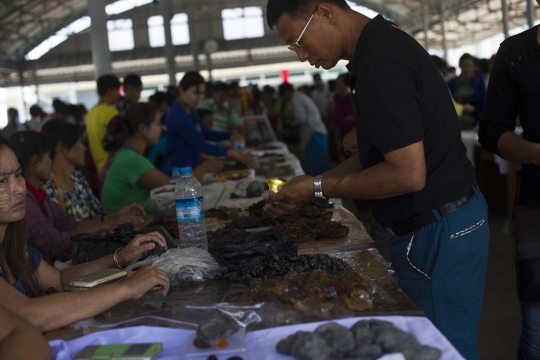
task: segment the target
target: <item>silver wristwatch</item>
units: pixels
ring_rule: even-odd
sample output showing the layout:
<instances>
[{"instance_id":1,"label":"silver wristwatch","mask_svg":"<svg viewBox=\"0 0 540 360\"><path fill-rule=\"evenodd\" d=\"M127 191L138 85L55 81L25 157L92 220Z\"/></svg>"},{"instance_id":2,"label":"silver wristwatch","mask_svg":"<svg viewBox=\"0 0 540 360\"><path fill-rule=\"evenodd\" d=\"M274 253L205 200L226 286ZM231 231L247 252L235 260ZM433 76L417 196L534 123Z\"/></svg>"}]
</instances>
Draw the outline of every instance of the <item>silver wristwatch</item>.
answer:
<instances>
[{"instance_id":1,"label":"silver wristwatch","mask_svg":"<svg viewBox=\"0 0 540 360\"><path fill-rule=\"evenodd\" d=\"M324 196L322 188L322 176L316 176L314 179L314 190L315 200L321 199L319 200L327 201L327 200Z\"/></svg>"}]
</instances>

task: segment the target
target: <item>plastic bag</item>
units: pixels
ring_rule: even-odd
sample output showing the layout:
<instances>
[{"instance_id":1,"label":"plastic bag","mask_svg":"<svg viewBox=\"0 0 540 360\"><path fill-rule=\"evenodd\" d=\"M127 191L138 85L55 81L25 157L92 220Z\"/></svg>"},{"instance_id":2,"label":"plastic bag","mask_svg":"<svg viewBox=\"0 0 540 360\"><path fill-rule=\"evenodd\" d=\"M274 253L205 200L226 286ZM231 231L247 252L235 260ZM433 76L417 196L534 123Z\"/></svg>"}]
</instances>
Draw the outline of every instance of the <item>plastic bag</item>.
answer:
<instances>
[{"instance_id":1,"label":"plastic bag","mask_svg":"<svg viewBox=\"0 0 540 360\"><path fill-rule=\"evenodd\" d=\"M230 235L218 240L214 241L209 244L209 251L216 260L222 265L232 270L241 270L246 267L248 267L262 263L269 256L277 255L281 254L296 255L298 251L298 247L293 239L277 232L272 230L268 230L261 232L249 232Z\"/></svg>"},{"instance_id":2,"label":"plastic bag","mask_svg":"<svg viewBox=\"0 0 540 360\"><path fill-rule=\"evenodd\" d=\"M239 304L223 303L219 303L209 306L195 306L187 305L185 309L202 310L216 310L221 313L229 317L235 321L238 325L238 326L246 328L253 323L257 323L262 321L262 319L257 312L264 306L264 303L258 303L246 305Z\"/></svg>"},{"instance_id":3,"label":"plastic bag","mask_svg":"<svg viewBox=\"0 0 540 360\"><path fill-rule=\"evenodd\" d=\"M171 217L176 217L175 189L175 185L168 185L152 190L150 194L150 208L155 218L159 219Z\"/></svg>"},{"instance_id":4,"label":"plastic bag","mask_svg":"<svg viewBox=\"0 0 540 360\"><path fill-rule=\"evenodd\" d=\"M186 342L185 357L188 359L193 357L199 359L202 357L207 358L211 355L219 356L223 355L223 358L228 358L234 355L245 357L246 347L246 327L251 324L262 320L255 310L261 309L262 304L256 304L252 306L236 306L225 303L206 307L194 307L188 306L185 308L195 311L203 311L208 316L199 323L196 333L190 336Z\"/></svg>"},{"instance_id":5,"label":"plastic bag","mask_svg":"<svg viewBox=\"0 0 540 360\"><path fill-rule=\"evenodd\" d=\"M217 263L211 255L206 251L199 248L185 248L181 249L172 249L158 257L156 256L148 258L125 269L129 272L134 271L145 265L150 265L167 273L168 274L172 285L177 285L183 283L206 281L213 279L215 275L222 273L225 269Z\"/></svg>"}]
</instances>

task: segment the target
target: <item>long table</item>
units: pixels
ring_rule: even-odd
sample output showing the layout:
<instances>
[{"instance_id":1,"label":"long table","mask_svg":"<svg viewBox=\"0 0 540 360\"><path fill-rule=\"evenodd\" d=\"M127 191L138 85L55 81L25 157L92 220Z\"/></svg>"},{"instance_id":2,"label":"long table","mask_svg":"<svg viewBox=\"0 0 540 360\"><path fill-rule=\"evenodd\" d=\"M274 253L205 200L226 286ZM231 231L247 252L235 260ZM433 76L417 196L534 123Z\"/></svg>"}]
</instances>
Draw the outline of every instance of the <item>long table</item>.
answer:
<instances>
[{"instance_id":1,"label":"long table","mask_svg":"<svg viewBox=\"0 0 540 360\"><path fill-rule=\"evenodd\" d=\"M79 322L70 327L48 333L46 338L68 340L77 338L86 334L111 328L142 325L189 328L198 321L186 306L211 306L218 303L234 303L245 300L246 294L251 290L247 285L218 282L207 282L203 283L195 283L172 287L167 297L163 298L158 291L151 291L139 299L124 302L92 319ZM353 229L346 239L306 242L300 245L300 253L326 253L345 261L356 271L362 274L373 286L374 309L362 313L346 312L339 316L348 317L363 315L399 315L418 316L422 315L396 283L384 260L373 246L373 241L360 221L341 206L341 202L336 199L332 219L341 221ZM264 321L248 327L248 331L252 331L292 324L311 322L324 319L298 314L289 306L284 304L269 303L258 310ZM215 219L207 219L210 225Z\"/></svg>"},{"instance_id":2,"label":"long table","mask_svg":"<svg viewBox=\"0 0 540 360\"><path fill-rule=\"evenodd\" d=\"M398 321L421 325L431 337L431 341L425 340L425 344L438 345L445 355L442 359L461 359L444 338L422 314L400 288L387 264L374 247L374 243L361 222L351 213L344 208L340 200L333 199L334 207L331 218L348 226L352 229L345 239L309 241L299 244L299 254L325 253L345 261L368 281L373 290L371 294L374 305L369 311L359 312L346 311L321 318L313 315L299 312L289 305L277 302L267 302L256 309L262 321L248 325L247 330L252 350L258 347L267 349L265 355L256 359L277 358L269 338L270 334L280 334L283 326L295 325L306 328L314 327L317 321L335 319L347 323L357 316L383 316L387 319L407 319ZM246 304L246 296L252 289L246 285L211 281L202 283L193 283L172 287L167 297L163 298L158 291L151 291L139 299L125 302L91 319L81 321L67 328L50 332L46 335L49 340L58 339L53 345L59 352L57 359L68 359L67 354L73 355L73 351L90 339L102 343L111 343L116 336L121 343L134 343L139 338L127 336L133 327L144 326L142 340L151 341L152 335L167 330L178 332L177 343L182 343L182 339L185 334L196 329L197 325L206 316L200 311L193 310L193 306L206 307L221 303ZM231 199L230 194L236 184L232 182L208 185L203 187L206 208L222 206L245 208L259 199ZM217 229L225 224L215 219L206 219L208 230ZM161 357L165 359L173 359L182 358L176 355Z\"/></svg>"}]
</instances>

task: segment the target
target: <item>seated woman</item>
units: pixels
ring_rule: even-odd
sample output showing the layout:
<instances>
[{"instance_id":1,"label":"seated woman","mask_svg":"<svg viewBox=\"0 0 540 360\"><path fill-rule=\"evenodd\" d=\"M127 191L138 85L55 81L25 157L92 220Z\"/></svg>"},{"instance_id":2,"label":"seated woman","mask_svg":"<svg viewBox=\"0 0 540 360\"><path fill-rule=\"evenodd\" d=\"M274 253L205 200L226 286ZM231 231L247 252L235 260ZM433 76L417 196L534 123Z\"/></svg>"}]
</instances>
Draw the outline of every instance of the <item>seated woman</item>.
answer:
<instances>
[{"instance_id":1,"label":"seated woman","mask_svg":"<svg viewBox=\"0 0 540 360\"><path fill-rule=\"evenodd\" d=\"M164 158L161 169L165 174L171 175L173 167L189 167L196 168L199 164L201 154L220 157L234 158L250 168L255 168L257 163L254 157L236 150L228 150L222 147L208 143L207 141L218 141L229 140L233 143L237 140L242 140L242 137L234 133L213 131L207 128L199 117L196 108L204 97L206 84L204 79L198 72L187 72L180 82L177 99L171 107L167 116L167 144Z\"/></svg>"},{"instance_id":2,"label":"seated woman","mask_svg":"<svg viewBox=\"0 0 540 360\"><path fill-rule=\"evenodd\" d=\"M110 255L95 261L75 266L59 271L42 260L40 253L27 245L26 233L27 229L25 204L26 192L25 182L19 161L12 146L5 139L0 139L0 292L0 305L29 322L40 331L44 332L60 328L80 320L93 317L126 300L139 298L145 293L156 286L161 287L162 296L167 295L170 285L168 274L149 266L143 268L122 282L104 286L86 291L64 293L64 289L71 281L107 268L123 267L135 263L143 253L157 247L166 250L166 241L160 233L152 233L135 237L129 244L114 255ZM34 165L41 169L47 165L41 163L48 158L43 157ZM58 292L51 295L41 295L52 290Z\"/></svg>"},{"instance_id":3,"label":"seated woman","mask_svg":"<svg viewBox=\"0 0 540 360\"><path fill-rule=\"evenodd\" d=\"M78 169L84 167L86 149L82 140L82 129L76 125L57 120L52 120L43 126L42 133L46 135L52 161L50 179L43 183L43 188L47 193L52 201L60 205L72 216L78 221L93 219L99 222L116 221L112 219L118 219L117 223L125 223L130 222L134 224L143 222L146 214L143 208L139 205L134 203L127 206L115 213L105 214L100 202L93 193L86 179Z\"/></svg>"},{"instance_id":4,"label":"seated woman","mask_svg":"<svg viewBox=\"0 0 540 360\"><path fill-rule=\"evenodd\" d=\"M84 220L78 222L59 205L53 202L46 192L40 188L40 183L50 179L50 169L51 163L46 136L35 132L20 132L12 136L11 142L18 150L21 170L26 180L26 211L28 215L28 243L41 252L45 261L52 265L56 260L65 261L70 259L74 244L70 239L74 235L78 233L103 233L114 229L121 223L125 222L122 217L115 216L104 219Z\"/></svg>"},{"instance_id":5,"label":"seated woman","mask_svg":"<svg viewBox=\"0 0 540 360\"><path fill-rule=\"evenodd\" d=\"M146 148L154 144L159 140L161 132L160 115L152 104L145 103L138 103L127 110L125 116L115 118L108 124L107 135L104 148L109 151L118 149L107 173L102 191L102 203L106 212L114 212L128 204L135 203L141 205L148 213L150 202L150 191L170 183L169 177L160 171L143 155ZM222 161L218 159L211 159L195 169L193 173L200 181L207 172L219 171L223 165Z\"/></svg>"},{"instance_id":6,"label":"seated woman","mask_svg":"<svg viewBox=\"0 0 540 360\"><path fill-rule=\"evenodd\" d=\"M0 359L41 359L48 360L52 358L51 350L46 340L36 329L23 319L5 309L0 307L0 334Z\"/></svg>"}]
</instances>

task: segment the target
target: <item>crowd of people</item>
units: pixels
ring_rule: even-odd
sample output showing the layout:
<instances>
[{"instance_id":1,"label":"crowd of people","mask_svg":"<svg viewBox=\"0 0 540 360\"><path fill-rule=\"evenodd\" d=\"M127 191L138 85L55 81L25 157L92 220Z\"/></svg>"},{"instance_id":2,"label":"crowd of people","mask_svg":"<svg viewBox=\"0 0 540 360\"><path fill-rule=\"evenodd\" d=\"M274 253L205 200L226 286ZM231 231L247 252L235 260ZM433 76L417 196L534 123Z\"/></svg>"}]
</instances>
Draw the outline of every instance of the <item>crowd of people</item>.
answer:
<instances>
[{"instance_id":1,"label":"crowd of people","mask_svg":"<svg viewBox=\"0 0 540 360\"><path fill-rule=\"evenodd\" d=\"M150 212L150 191L169 184L173 167L192 167L194 175L203 183L206 174L221 171L225 159L234 159L250 168L257 167L256 158L231 145L245 142L241 115L264 113L268 115L279 139L298 149L298 154L311 174L329 170L328 133L334 113L340 113L341 122L352 122L347 112L352 104L344 76L340 84L337 104L318 76L314 78L313 98L287 84L279 86L279 97L275 97L275 89L266 87L262 93L254 86L244 90L236 84L208 83L198 72L187 72L176 87L170 87L164 92L157 91L145 102L140 101L143 85L140 77L131 73L121 81L116 75L104 75L97 79L98 103L87 111L83 106L67 104L59 99L53 101L54 112L48 115L37 105L30 109L31 119L22 123L16 110L8 109L9 121L0 136L0 203L0 290L5 296L0 297L0 307L5 307L42 331L48 331L97 314L125 300L138 297L155 286L161 287L164 296L170 287L165 273L148 267L120 285L111 285L85 292L64 293L64 288L71 280L106 268L123 267L135 262L144 251L155 247L166 248L163 237L156 233L137 237L121 251L93 262L65 268L61 264L70 261L74 250L73 236L81 233L102 234L124 223L142 224ZM325 107L318 104L324 97Z\"/></svg>"},{"instance_id":2,"label":"crowd of people","mask_svg":"<svg viewBox=\"0 0 540 360\"><path fill-rule=\"evenodd\" d=\"M203 183L207 174L221 171L225 159L233 159L251 169L258 165L255 158L234 145L246 143L241 117L253 114L265 114L276 135L300 159L307 175L295 178L269 197L264 210L271 216L287 215L297 210L300 204L314 198L347 198L368 200L375 221L391 232L390 253L403 290L467 359L478 359L477 332L487 266L489 235L486 205L460 137L459 128L480 126L480 143L490 151L522 164L524 179L519 204L538 205L538 138L529 135L529 141L513 135L517 114L521 116L527 134L536 134L533 122L539 102L520 100L518 82L534 97L539 90L523 72L512 78L507 64L515 65L510 57L526 51L533 56L539 51L530 48L540 36L539 28L506 42L495 60L477 59L466 53L459 60L460 75L437 56L431 57L418 43L381 16L371 19L351 10L345 1L336 1L336 7L320 2L309 20L304 19L310 0L295 8L286 7L282 0L270 0L267 14L269 27L276 28L284 39L293 39L295 34L308 34L288 46L303 60L330 69L341 59L350 60L349 72L326 85L319 74L313 76L313 85L296 88L285 82L276 89L270 86L241 88L238 84L209 83L197 72L187 71L177 86L152 95L147 102L141 102L142 79L133 73L122 80L111 74L97 78L98 103L90 109L54 100L54 113L47 115L37 105L30 108L31 120L20 123L16 109L8 109L9 122L0 135L0 315L3 326L0 330L0 355L14 354L3 342L20 340L21 330L33 338L32 326L44 333L96 315L124 301L138 298L157 286L164 297L171 287L167 274L147 265L124 281L81 292L63 292L70 281L107 268L123 268L138 261L143 253L155 248L166 249L166 241L159 232L136 236L126 247L94 261L67 267L61 265L71 259L74 245L70 237L81 233L102 234L124 223L142 224L150 210L150 191L169 184L174 167L192 167L194 176ZM538 305L524 304L520 360L538 352ZM352 33L358 44L341 35ZM523 63L531 74L539 69ZM314 17L318 18L309 32L305 32ZM46 347L37 335L36 346Z\"/></svg>"},{"instance_id":3,"label":"crowd of people","mask_svg":"<svg viewBox=\"0 0 540 360\"><path fill-rule=\"evenodd\" d=\"M121 81L116 75L104 75L97 79L98 103L88 111L81 105L69 105L58 99L53 100L54 113L48 115L37 105L30 108L31 120L20 124L16 110L8 109L9 123L1 132L6 152L12 147L25 182L25 205L27 216L28 247L39 253L39 259L52 266L58 261L69 261L73 248L72 236L79 233L99 233L112 230L122 223L141 224L150 210L150 191L169 184L173 167L192 167L194 176L203 183L207 174L221 171L225 159L234 159L250 168L258 166L255 158L232 145L245 142L241 114L266 114L278 139L286 143L291 151L301 160L306 174L314 176L328 171L333 163L342 162L358 149L350 149L346 142L356 144L355 115L349 73L343 74L326 85L318 73L313 76L313 85L296 88L289 83L283 83L276 89L266 85L261 92L255 85L243 90L237 83L208 83L198 72L187 72L176 87L170 86L165 92L157 91L145 102L140 101L143 84L140 77L134 74L128 75ZM474 116L473 124L481 114L489 71L480 67L481 62L466 54L460 60L461 74L454 78L443 59L432 57L454 96L456 109L463 106L463 116ZM356 201L360 211L367 210L366 202Z\"/></svg>"}]
</instances>

